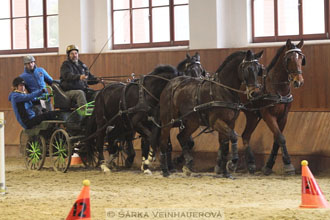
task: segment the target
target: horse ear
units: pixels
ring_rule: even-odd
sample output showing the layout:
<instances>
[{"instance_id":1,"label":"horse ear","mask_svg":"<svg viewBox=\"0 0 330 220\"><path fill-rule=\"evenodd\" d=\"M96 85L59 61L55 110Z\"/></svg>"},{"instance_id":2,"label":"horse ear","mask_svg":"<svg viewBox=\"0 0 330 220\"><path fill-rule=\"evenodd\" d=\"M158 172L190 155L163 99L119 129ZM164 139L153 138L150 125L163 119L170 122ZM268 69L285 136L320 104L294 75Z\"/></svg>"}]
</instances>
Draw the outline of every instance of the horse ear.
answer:
<instances>
[{"instance_id":1,"label":"horse ear","mask_svg":"<svg viewBox=\"0 0 330 220\"><path fill-rule=\"evenodd\" d=\"M289 50L291 47L292 43L290 39L289 38L286 42L286 46Z\"/></svg>"},{"instance_id":2,"label":"horse ear","mask_svg":"<svg viewBox=\"0 0 330 220\"><path fill-rule=\"evenodd\" d=\"M190 55L189 54L188 52L186 55L186 58L191 59Z\"/></svg>"},{"instance_id":3,"label":"horse ear","mask_svg":"<svg viewBox=\"0 0 330 220\"><path fill-rule=\"evenodd\" d=\"M255 59L259 59L258 60L262 57L264 51L262 49L262 51L256 54L255 55Z\"/></svg>"},{"instance_id":4,"label":"horse ear","mask_svg":"<svg viewBox=\"0 0 330 220\"><path fill-rule=\"evenodd\" d=\"M304 40L302 38L301 40L297 46L297 48L302 49L302 48L304 44Z\"/></svg>"},{"instance_id":5,"label":"horse ear","mask_svg":"<svg viewBox=\"0 0 330 220\"><path fill-rule=\"evenodd\" d=\"M245 57L246 60L252 60L253 59L252 55L252 51L250 50L248 50Z\"/></svg>"},{"instance_id":6,"label":"horse ear","mask_svg":"<svg viewBox=\"0 0 330 220\"><path fill-rule=\"evenodd\" d=\"M195 54L195 58L196 57L199 62L200 60L200 55L197 51Z\"/></svg>"}]
</instances>

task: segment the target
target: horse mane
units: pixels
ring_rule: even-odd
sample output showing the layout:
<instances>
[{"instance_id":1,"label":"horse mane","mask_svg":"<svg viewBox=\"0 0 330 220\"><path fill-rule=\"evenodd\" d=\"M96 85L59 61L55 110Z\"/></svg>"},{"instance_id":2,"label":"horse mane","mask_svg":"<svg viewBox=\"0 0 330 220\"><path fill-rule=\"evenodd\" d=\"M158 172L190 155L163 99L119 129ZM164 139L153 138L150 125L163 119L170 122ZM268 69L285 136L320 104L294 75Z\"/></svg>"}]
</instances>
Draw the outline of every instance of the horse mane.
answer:
<instances>
[{"instance_id":1,"label":"horse mane","mask_svg":"<svg viewBox=\"0 0 330 220\"><path fill-rule=\"evenodd\" d=\"M227 64L238 56L243 56L241 55L245 56L246 52L247 51L237 51L233 53L227 57L224 61L219 67L216 71L216 73L218 73L222 71L222 70Z\"/></svg>"},{"instance_id":2,"label":"horse mane","mask_svg":"<svg viewBox=\"0 0 330 220\"><path fill-rule=\"evenodd\" d=\"M180 62L177 66L177 70L180 71L184 70L185 66L185 65L187 62L187 57L186 59Z\"/></svg>"},{"instance_id":3,"label":"horse mane","mask_svg":"<svg viewBox=\"0 0 330 220\"><path fill-rule=\"evenodd\" d=\"M158 66L149 74L154 75L158 75L162 73L172 73L177 75L177 71L176 68L170 65L160 65Z\"/></svg>"},{"instance_id":4,"label":"horse mane","mask_svg":"<svg viewBox=\"0 0 330 220\"><path fill-rule=\"evenodd\" d=\"M284 49L285 49L286 45L284 45L278 49L276 54L269 65L266 69L267 69L267 72L269 72L275 65L280 56Z\"/></svg>"}]
</instances>

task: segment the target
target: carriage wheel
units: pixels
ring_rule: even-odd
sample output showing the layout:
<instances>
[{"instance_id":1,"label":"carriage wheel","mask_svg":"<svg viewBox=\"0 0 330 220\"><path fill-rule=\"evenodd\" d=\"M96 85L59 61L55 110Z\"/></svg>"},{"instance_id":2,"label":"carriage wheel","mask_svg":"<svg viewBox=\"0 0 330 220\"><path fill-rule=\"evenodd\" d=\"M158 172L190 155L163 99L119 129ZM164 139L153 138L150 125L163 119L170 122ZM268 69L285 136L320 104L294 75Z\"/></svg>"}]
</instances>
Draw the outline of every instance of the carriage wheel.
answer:
<instances>
[{"instance_id":1,"label":"carriage wheel","mask_svg":"<svg viewBox=\"0 0 330 220\"><path fill-rule=\"evenodd\" d=\"M83 163L86 168L95 168L99 166L99 164L98 155L96 154L92 156L91 156L84 152L85 153L79 153L79 155Z\"/></svg>"},{"instance_id":2,"label":"carriage wheel","mask_svg":"<svg viewBox=\"0 0 330 220\"><path fill-rule=\"evenodd\" d=\"M27 169L34 170L40 170L42 167L45 161L47 148L46 149L46 145L44 137L40 135L36 135L29 138L28 138L27 142L25 146L24 154L25 162Z\"/></svg>"},{"instance_id":3,"label":"carriage wheel","mask_svg":"<svg viewBox=\"0 0 330 220\"><path fill-rule=\"evenodd\" d=\"M129 144L128 145L127 141L117 141L115 144L118 148L117 166L121 166L123 167L130 168L132 167L135 155L134 149L130 149Z\"/></svg>"},{"instance_id":4,"label":"carriage wheel","mask_svg":"<svg viewBox=\"0 0 330 220\"><path fill-rule=\"evenodd\" d=\"M54 170L57 171L66 172L70 165L71 161L72 150L70 140L68 133L64 130L62 129L58 129L52 134L49 145L49 152L50 156L53 166Z\"/></svg>"},{"instance_id":5,"label":"carriage wheel","mask_svg":"<svg viewBox=\"0 0 330 220\"><path fill-rule=\"evenodd\" d=\"M20 134L20 152L23 156L24 154L25 148L29 138L27 134L25 133L24 129L23 129Z\"/></svg>"}]
</instances>

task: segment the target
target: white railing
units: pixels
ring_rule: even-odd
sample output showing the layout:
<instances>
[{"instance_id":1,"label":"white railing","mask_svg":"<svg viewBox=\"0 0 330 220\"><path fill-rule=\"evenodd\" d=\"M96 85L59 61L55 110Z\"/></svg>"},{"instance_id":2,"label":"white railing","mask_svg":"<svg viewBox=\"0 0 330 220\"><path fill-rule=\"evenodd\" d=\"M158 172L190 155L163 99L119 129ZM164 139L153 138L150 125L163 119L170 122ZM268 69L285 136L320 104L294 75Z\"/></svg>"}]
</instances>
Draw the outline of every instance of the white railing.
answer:
<instances>
[{"instance_id":1,"label":"white railing","mask_svg":"<svg viewBox=\"0 0 330 220\"><path fill-rule=\"evenodd\" d=\"M4 132L5 126L4 113L2 112L0 112L0 195L4 195L6 191L5 180L5 137Z\"/></svg>"}]
</instances>

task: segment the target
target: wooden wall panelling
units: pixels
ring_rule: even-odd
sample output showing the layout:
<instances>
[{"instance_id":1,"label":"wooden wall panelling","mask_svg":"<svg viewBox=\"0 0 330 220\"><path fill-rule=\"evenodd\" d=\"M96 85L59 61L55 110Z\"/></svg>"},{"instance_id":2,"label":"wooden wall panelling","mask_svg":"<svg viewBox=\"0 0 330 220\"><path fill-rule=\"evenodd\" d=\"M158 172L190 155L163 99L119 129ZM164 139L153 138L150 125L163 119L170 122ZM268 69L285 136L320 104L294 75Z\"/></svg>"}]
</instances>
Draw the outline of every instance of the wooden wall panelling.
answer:
<instances>
[{"instance_id":1,"label":"wooden wall panelling","mask_svg":"<svg viewBox=\"0 0 330 220\"><path fill-rule=\"evenodd\" d=\"M228 55L238 50L246 50L249 48L232 48L228 49L206 49L189 51L185 50L175 51L147 51L103 53L97 59L91 71L94 75L98 76L129 75L134 72L137 76L143 74L149 74L158 64L169 64L175 66L185 58L187 51L191 56L197 51L201 54L201 62L205 69L211 73L215 72ZM292 90L294 96L294 100L291 111L330 111L330 87L329 89L330 79L329 75L330 69L330 44L321 44L319 45L305 45L302 50L306 56L307 65L303 67L303 75L306 82L302 88ZM22 57L9 57L5 58L0 58L0 102L0 108L10 108L10 104L7 100L13 78L19 75L23 70L23 66ZM52 75L54 79L59 79L60 66L66 58L66 55L47 55L43 56L36 56L37 65L43 67ZM279 47L260 47L251 49L257 53L264 49L264 54L260 62L266 66L270 64ZM80 58L90 67L97 55L98 54L80 54Z\"/></svg>"}]
</instances>

